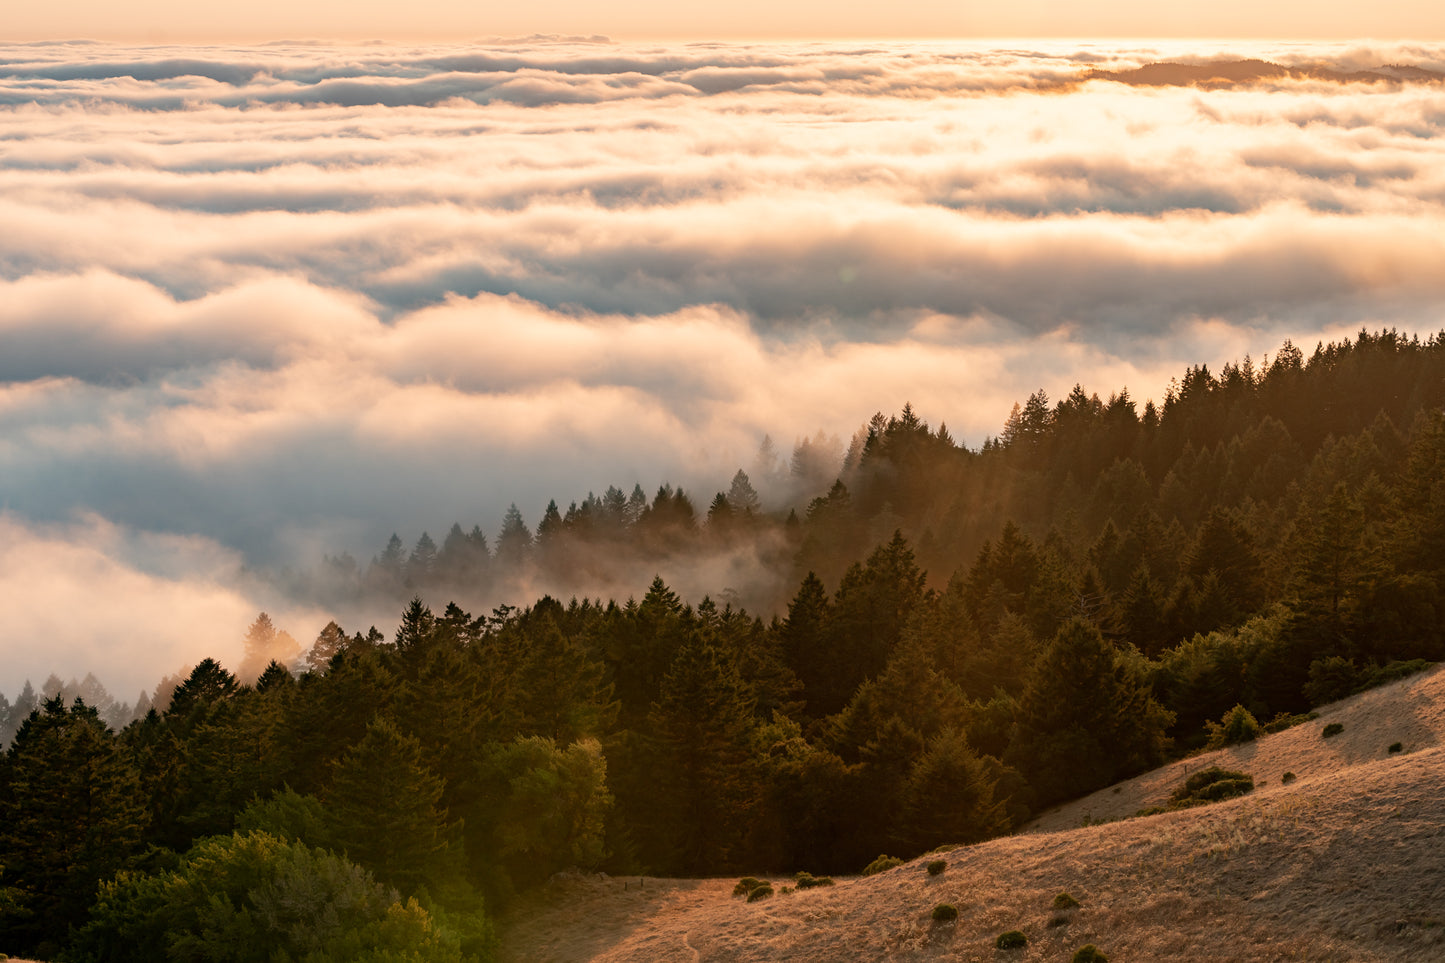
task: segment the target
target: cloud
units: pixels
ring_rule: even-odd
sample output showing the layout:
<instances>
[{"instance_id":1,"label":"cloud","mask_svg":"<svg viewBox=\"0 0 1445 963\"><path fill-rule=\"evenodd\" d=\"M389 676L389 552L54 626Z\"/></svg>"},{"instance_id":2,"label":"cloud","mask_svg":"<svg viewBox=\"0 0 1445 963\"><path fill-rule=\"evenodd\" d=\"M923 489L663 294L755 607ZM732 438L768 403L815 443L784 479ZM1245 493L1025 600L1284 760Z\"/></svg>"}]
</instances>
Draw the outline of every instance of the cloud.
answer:
<instances>
[{"instance_id":1,"label":"cloud","mask_svg":"<svg viewBox=\"0 0 1445 963\"><path fill-rule=\"evenodd\" d=\"M36 526L8 513L0 513L0 582L12 599L25 601L7 606L0 632L5 640L5 688L12 697L27 678L38 688L52 672L64 679L95 673L117 699L133 702L142 689L149 694L163 674L184 670L209 655L234 668L239 663L245 626L256 617L256 585L246 591L237 554L203 538L154 535L122 528L90 515L61 526ZM291 607L272 610L281 625L315 621L317 612Z\"/></svg>"},{"instance_id":2,"label":"cloud","mask_svg":"<svg viewBox=\"0 0 1445 963\"><path fill-rule=\"evenodd\" d=\"M906 401L974 447L999 430L1012 403L1040 387L1059 398L1073 385L1157 399L1186 363L1221 363L1378 325L1434 331L1445 299L1445 111L1432 84L1340 83L1300 75L1212 90L1085 81L1088 70L1129 71L1150 63L1251 59L1346 72L1394 63L1445 70L1445 49L1430 45L1040 45L1008 50L958 44L637 46L532 40L515 44L394 47L289 44L239 49L56 44L0 46L0 478L13 543L48 561L32 575L7 562L6 595L47 600L18 612L14 640L34 638L87 584L58 574L72 565L107 599L134 596L162 644L149 674L175 670L182 644L161 619L167 605L210 617L224 646L273 598L237 571L313 566L324 551L369 558L394 530L409 540L459 521L494 533L512 501L535 523L549 497L565 503L608 486L682 484L704 503L770 434L783 447L820 429L845 438L875 411L895 411ZM701 592L751 563L714 558L687 576Z\"/></svg>"}]
</instances>

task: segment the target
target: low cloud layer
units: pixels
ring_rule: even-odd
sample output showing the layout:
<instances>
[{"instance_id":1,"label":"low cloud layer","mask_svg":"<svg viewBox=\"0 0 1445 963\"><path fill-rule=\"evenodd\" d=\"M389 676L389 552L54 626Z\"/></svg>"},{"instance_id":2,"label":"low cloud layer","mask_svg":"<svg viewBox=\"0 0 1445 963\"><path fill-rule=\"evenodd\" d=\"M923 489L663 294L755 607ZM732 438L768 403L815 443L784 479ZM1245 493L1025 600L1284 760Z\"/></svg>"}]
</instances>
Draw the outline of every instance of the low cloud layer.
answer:
<instances>
[{"instance_id":1,"label":"low cloud layer","mask_svg":"<svg viewBox=\"0 0 1445 963\"><path fill-rule=\"evenodd\" d=\"M707 499L770 433L783 447L820 429L845 438L872 413L909 402L972 447L998 431L1012 403L1040 387L1056 398L1073 386L1158 398L1186 363L1225 361L1368 327L1439 331L1445 296L1445 109L1433 82L1321 80L1392 63L1445 72L1445 47L1043 47L1008 51L937 44L630 47L598 43L532 43L489 47L122 48L101 44L0 46L0 455L7 597L25 600L0 623L1 693L38 674L104 675L100 636L121 602L72 618L84 595L135 600L121 661L154 676L237 641L268 596L244 572L312 565L326 551L369 557L391 532L440 535L454 520L493 532L513 501L534 524L548 498L671 481ZM1221 87L1131 86L1088 73L1251 57L1297 71ZM289 630L310 639L329 613L301 608Z\"/></svg>"}]
</instances>

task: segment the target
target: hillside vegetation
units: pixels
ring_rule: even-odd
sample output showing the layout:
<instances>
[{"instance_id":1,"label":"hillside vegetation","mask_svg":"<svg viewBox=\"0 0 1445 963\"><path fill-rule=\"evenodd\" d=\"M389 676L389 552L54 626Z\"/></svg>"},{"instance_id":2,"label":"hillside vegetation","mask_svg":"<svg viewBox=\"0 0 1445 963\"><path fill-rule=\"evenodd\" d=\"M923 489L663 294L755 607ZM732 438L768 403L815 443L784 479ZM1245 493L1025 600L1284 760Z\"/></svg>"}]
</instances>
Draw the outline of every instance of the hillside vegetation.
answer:
<instances>
[{"instance_id":1,"label":"hillside vegetation","mask_svg":"<svg viewBox=\"0 0 1445 963\"><path fill-rule=\"evenodd\" d=\"M1445 955L1445 914L1438 885L1445 871L1445 671L1437 670L1326 707L1316 720L1252 743L1184 759L1043 815L1018 835L920 857L887 872L746 903L732 896L733 879L676 881L564 874L523 902L503 921L502 960L541 963L784 959L805 963L841 960L1070 960L1086 944L1115 960L1434 961ZM1214 765L1252 771L1257 788L1242 798L1172 813L1130 819L1139 807L1163 804L1189 773ZM997 937L1015 929L1025 934L1029 944L1017 952L996 950ZM942 902L958 908L956 922L935 923L930 911ZM1320 730L1332 721L1344 725L1341 735L1324 740ZM948 866L935 877L925 867L940 857ZM1079 905L1055 910L1061 892Z\"/></svg>"},{"instance_id":2,"label":"hillside vegetation","mask_svg":"<svg viewBox=\"0 0 1445 963\"><path fill-rule=\"evenodd\" d=\"M741 469L700 520L688 495L665 485L650 502L617 490L545 516L534 535L514 512L494 549L458 526L439 550L426 537L403 563L394 544L354 584L412 595L393 634L324 625L307 651L262 612L247 631L245 660L233 671L210 658L157 687L147 714L116 731L116 708L28 690L2 712L10 744L0 764L0 950L81 961L172 960L485 959L493 953L491 915L564 869L685 877L767 872L855 873L883 852L910 859L943 844L974 844L1015 831L1037 815L1202 748L1249 754L1262 735L1308 724L1308 710L1421 671L1445 655L1445 336L1421 342L1384 331L1304 354L1287 344L1269 364L1190 369L1159 406L1075 391L1053 406L1039 391L1014 410L1000 437L970 451L909 408L866 424L829 472L812 440L793 452L798 508L768 507ZM544 598L475 615L439 594L472 579L494 586L577 576L600 560L658 563L640 599ZM698 555L741 552L763 564L778 601L756 615L728 590L689 602L667 583L667 567ZM1177 799L1118 795L1122 810L1095 802L1089 818L1218 798L1248 788L1229 766ZM1283 775L1253 771L1255 793Z\"/></svg>"}]
</instances>

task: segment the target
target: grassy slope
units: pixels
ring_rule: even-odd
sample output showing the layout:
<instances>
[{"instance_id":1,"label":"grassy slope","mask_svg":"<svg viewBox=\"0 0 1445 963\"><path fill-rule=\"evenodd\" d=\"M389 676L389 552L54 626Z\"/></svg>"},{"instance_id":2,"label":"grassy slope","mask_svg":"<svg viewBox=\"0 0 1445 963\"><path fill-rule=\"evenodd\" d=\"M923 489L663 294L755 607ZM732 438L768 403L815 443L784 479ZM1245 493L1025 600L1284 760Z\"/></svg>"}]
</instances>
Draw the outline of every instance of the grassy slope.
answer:
<instances>
[{"instance_id":1,"label":"grassy slope","mask_svg":"<svg viewBox=\"0 0 1445 963\"><path fill-rule=\"evenodd\" d=\"M1069 960L1080 945L1093 943L1117 961L1445 960L1445 669L1438 669L1328 706L1319 719L1248 745L1186 759L1045 814L1018 835L950 852L945 874L929 878L920 859L880 875L748 904L730 896L734 880L664 880L572 875L559 878L515 907L504 924L505 961L876 960ZM1215 764L1251 772L1258 787L1250 796L1192 810L1138 819L1121 818L1164 800L1189 772ZM994 937L1013 928L1027 933L1031 944L1022 951L995 951ZM929 911L939 902L954 902L961 913L956 923L933 925ZM1049 907L1060 891L1070 892L1083 906L1058 915ZM1324 741L1319 732L1330 721L1345 725L1343 734ZM1287 786L1279 779L1286 770L1300 777ZM1405 745L1398 756L1385 751L1396 740Z\"/></svg>"}]
</instances>

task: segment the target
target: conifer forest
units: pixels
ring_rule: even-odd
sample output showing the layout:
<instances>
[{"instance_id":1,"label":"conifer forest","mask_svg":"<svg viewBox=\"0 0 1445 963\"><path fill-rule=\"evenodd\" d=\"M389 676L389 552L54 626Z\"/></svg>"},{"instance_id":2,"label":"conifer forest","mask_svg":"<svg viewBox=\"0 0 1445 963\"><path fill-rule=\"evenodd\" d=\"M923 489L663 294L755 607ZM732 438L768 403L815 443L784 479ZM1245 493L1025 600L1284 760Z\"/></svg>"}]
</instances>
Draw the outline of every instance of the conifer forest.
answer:
<instances>
[{"instance_id":1,"label":"conifer forest","mask_svg":"<svg viewBox=\"0 0 1445 963\"><path fill-rule=\"evenodd\" d=\"M495 536L460 521L443 538L400 532L365 566L339 556L295 577L323 595L385 599L397 615L392 626L283 627L258 613L239 666L208 659L160 682L138 706L118 706L95 680L26 689L0 712L0 945L45 960L463 961L491 958L496 914L562 869L693 877L759 872L856 873L881 852L905 857L1006 834L1039 812L1210 744L1241 710L1267 730L1325 703L1445 658L1445 332L1422 339L1384 329L1304 351L1287 342L1271 358L1183 370L1160 403L1139 403L1124 390L1022 398L998 433L974 450L955 443L937 411L880 412L849 440L802 439L788 458L767 449L711 492L617 487L587 478L603 495L563 493L532 523L514 508ZM742 557L749 575L691 599L669 573L689 559ZM583 576L604 569L655 573L611 597L519 594L534 586L596 584ZM464 607L476 597L510 600L483 612Z\"/></svg>"}]
</instances>

